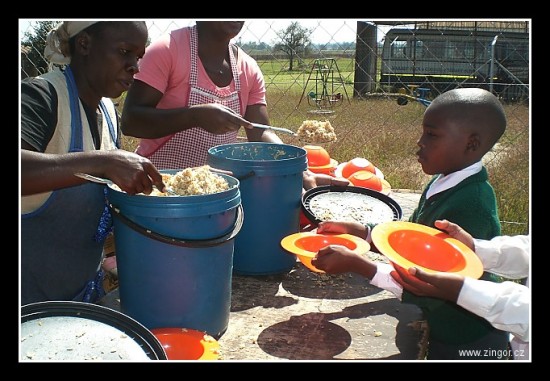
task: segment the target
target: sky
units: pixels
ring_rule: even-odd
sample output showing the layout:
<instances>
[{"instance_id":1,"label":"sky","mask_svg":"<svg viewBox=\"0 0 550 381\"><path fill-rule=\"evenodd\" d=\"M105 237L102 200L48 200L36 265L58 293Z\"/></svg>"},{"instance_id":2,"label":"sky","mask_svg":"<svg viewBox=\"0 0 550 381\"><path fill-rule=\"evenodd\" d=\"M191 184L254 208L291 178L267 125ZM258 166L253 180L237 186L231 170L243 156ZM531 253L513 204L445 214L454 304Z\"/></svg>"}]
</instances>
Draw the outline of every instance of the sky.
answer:
<instances>
[{"instance_id":1,"label":"sky","mask_svg":"<svg viewBox=\"0 0 550 381\"><path fill-rule=\"evenodd\" d=\"M268 44L273 44L277 37L276 32L285 29L293 21L298 21L302 27L315 30L311 37L313 43L342 42L354 42L356 38L356 24L357 20L351 19L247 19L240 34L235 38L244 42L254 41L255 42L264 42ZM194 20L179 19L174 21L169 20L158 19L148 22L150 32L152 36L157 32L155 29L162 30L167 30L172 29L175 24L182 26L190 25L194 24Z\"/></svg>"},{"instance_id":2,"label":"sky","mask_svg":"<svg viewBox=\"0 0 550 381\"><path fill-rule=\"evenodd\" d=\"M255 42L264 42L271 45L275 42L277 37L276 32L284 29L293 21L298 21L302 27L315 30L311 36L311 42L318 44L337 42L354 42L356 38L356 28L358 19L266 19L257 18L253 19L245 19L245 25L236 40L243 43L252 41ZM196 19L148 19L147 23L151 40L170 30L194 24ZM34 25L39 21L47 21L44 19L19 19L19 35L21 40L23 38L25 31L32 31ZM378 33L379 41L383 36L384 31L389 28L381 26Z\"/></svg>"},{"instance_id":3,"label":"sky","mask_svg":"<svg viewBox=\"0 0 550 381\"><path fill-rule=\"evenodd\" d=\"M378 33L378 41L382 41L386 33L391 27L379 24L383 21L399 21L402 26L407 24L412 26L414 19L401 19L397 20L385 19L374 19L370 20L345 18L308 18L294 19L272 18L251 18L245 20L245 24L241 32L235 39L237 43L255 42L257 43L264 42L270 46L277 42L277 32L283 30L293 21L298 21L302 27L314 30L310 36L311 42L318 44L324 44L338 42L355 42L356 36L357 20L377 23ZM195 19L176 19L159 18L155 19L146 19L149 31L150 41L154 40L162 34L174 29L195 24ZM20 40L24 35L25 31L33 31L32 25L39 21L48 21L53 19L19 19L19 30ZM419 21L438 21L437 19L415 19ZM441 19L440 21L462 21L458 19ZM474 19L480 21L484 19ZM485 19L489 21L495 20Z\"/></svg>"}]
</instances>

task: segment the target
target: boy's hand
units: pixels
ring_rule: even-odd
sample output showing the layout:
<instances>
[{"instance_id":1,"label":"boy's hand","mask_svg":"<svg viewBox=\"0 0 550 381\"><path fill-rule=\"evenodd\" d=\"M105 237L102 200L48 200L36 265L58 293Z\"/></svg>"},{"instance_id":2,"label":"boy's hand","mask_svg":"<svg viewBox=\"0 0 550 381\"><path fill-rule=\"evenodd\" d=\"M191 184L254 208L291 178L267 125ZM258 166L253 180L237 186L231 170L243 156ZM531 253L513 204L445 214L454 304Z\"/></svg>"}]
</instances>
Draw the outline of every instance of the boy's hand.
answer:
<instances>
[{"instance_id":1,"label":"boy's hand","mask_svg":"<svg viewBox=\"0 0 550 381\"><path fill-rule=\"evenodd\" d=\"M460 275L441 272L433 274L424 271L415 267L411 267L408 271L400 266L393 264L396 271L391 273L392 277L405 288L404 289L418 296L428 296L450 301L456 302L464 281L464 277Z\"/></svg>"},{"instance_id":2,"label":"boy's hand","mask_svg":"<svg viewBox=\"0 0 550 381\"><path fill-rule=\"evenodd\" d=\"M353 263L355 262L357 255L349 249L344 246L338 245L330 245L321 249L320 249L316 256L312 259L311 263L317 268L324 271L329 274L339 274L353 271L354 269Z\"/></svg>"},{"instance_id":3,"label":"boy's hand","mask_svg":"<svg viewBox=\"0 0 550 381\"><path fill-rule=\"evenodd\" d=\"M303 174L303 191L305 194L305 191L318 186L328 185L333 186L347 186L351 184L349 180L345 178L341 177L334 177L327 174L320 174L314 173L309 170L305 170Z\"/></svg>"},{"instance_id":4,"label":"boy's hand","mask_svg":"<svg viewBox=\"0 0 550 381\"><path fill-rule=\"evenodd\" d=\"M349 234L365 239L368 233L366 227L361 224L357 222L331 221L324 221L320 223L319 222L316 232L320 234L326 233L343 234Z\"/></svg>"},{"instance_id":5,"label":"boy's hand","mask_svg":"<svg viewBox=\"0 0 550 381\"><path fill-rule=\"evenodd\" d=\"M439 229L444 231L453 238L458 240L467 246L473 251L475 251L475 247L473 237L467 232L458 225L447 220L443 219L444 220L435 220L434 226Z\"/></svg>"}]
</instances>

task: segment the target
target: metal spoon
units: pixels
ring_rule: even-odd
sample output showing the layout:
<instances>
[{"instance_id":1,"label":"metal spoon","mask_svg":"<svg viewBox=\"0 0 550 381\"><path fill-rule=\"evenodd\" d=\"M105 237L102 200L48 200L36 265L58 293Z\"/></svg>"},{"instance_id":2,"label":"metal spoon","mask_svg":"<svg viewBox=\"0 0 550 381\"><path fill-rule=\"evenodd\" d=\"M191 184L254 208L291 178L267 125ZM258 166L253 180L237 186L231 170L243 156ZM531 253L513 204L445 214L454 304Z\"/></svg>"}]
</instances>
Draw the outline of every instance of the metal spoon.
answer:
<instances>
[{"instance_id":1,"label":"metal spoon","mask_svg":"<svg viewBox=\"0 0 550 381\"><path fill-rule=\"evenodd\" d=\"M252 123L253 127L257 128L266 129L282 132L288 134L295 136L297 135L296 132L293 131L289 129L285 128L271 126L257 123Z\"/></svg>"},{"instance_id":2,"label":"metal spoon","mask_svg":"<svg viewBox=\"0 0 550 381\"><path fill-rule=\"evenodd\" d=\"M95 183L104 184L110 184L114 183L111 180L99 177L84 173L75 173L74 175L76 176ZM167 186L166 188L166 192L172 195L178 196L178 195L174 190ZM158 189L154 184L153 186ZM162 192L163 191L159 189L159 191L161 191Z\"/></svg>"}]
</instances>

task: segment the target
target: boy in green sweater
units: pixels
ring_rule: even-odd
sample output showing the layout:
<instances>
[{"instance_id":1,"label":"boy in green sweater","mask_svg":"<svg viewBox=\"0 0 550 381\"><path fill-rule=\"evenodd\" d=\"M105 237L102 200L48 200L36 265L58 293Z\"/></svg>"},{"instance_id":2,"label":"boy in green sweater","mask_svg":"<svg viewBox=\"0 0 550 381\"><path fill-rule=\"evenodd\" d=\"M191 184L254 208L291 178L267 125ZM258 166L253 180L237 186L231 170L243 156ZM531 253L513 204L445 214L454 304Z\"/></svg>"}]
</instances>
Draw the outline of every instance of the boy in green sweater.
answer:
<instances>
[{"instance_id":1,"label":"boy in green sweater","mask_svg":"<svg viewBox=\"0 0 550 381\"><path fill-rule=\"evenodd\" d=\"M453 89L438 96L426 110L423 119L423 131L418 143L417 155L424 172L433 176L422 193L420 202L408 221L434 227L435 220L446 219L457 223L476 238L488 240L501 234L495 194L488 180L488 173L481 160L504 133L506 126L505 112L499 100L490 92L476 88ZM369 261L366 257L358 255L343 246L330 246L320 250L312 262L316 267L332 274L355 272L368 278L372 284L392 292L405 303L415 303L422 309L429 326L429 346L427 359L448 360L482 360L499 359L486 354L502 353L507 349L508 337L506 332L495 329L484 319L469 312L453 303L428 297L420 297L406 291L389 275L394 270L391 265ZM326 221L319 224L317 233L349 233L370 240L370 228L355 222ZM485 273L481 278L497 281Z\"/></svg>"}]
</instances>

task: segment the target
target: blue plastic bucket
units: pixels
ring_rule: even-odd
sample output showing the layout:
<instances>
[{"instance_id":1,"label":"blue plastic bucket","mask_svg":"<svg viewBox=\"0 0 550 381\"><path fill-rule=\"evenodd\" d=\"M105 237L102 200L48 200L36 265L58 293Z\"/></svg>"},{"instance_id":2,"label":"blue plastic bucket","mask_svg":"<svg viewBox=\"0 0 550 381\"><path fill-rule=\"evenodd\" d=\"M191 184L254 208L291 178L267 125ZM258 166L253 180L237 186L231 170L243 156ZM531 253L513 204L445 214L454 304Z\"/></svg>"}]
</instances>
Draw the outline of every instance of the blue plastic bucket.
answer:
<instances>
[{"instance_id":1,"label":"blue plastic bucket","mask_svg":"<svg viewBox=\"0 0 550 381\"><path fill-rule=\"evenodd\" d=\"M222 175L228 181L230 189L219 193L204 195L160 197L128 194L108 187L107 199L113 216L121 310L148 328L182 327L203 331L216 338L221 336L227 329L230 311L232 268L235 237L242 227L243 217L239 185L239 181L232 176ZM176 170L161 172L174 174Z\"/></svg>"},{"instance_id":2,"label":"blue plastic bucket","mask_svg":"<svg viewBox=\"0 0 550 381\"><path fill-rule=\"evenodd\" d=\"M233 175L239 179L242 202L245 217L241 231L235 240L233 270L236 274L249 275L266 275L286 272L293 268L296 258L282 249L280 242L285 236L298 232L303 178L303 172L307 167L307 158L305 149L290 145L270 143L249 142L221 145L210 148L208 152L208 164L215 168L232 171Z\"/></svg>"}]
</instances>

